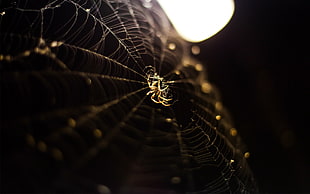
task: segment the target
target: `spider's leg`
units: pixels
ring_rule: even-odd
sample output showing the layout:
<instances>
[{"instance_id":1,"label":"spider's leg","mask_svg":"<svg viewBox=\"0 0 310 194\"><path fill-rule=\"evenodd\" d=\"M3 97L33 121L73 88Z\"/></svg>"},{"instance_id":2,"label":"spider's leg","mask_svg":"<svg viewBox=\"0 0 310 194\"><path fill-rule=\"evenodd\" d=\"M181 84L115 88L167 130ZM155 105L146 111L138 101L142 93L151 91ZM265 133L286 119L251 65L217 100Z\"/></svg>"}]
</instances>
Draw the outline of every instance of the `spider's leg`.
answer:
<instances>
[{"instance_id":1,"label":"spider's leg","mask_svg":"<svg viewBox=\"0 0 310 194\"><path fill-rule=\"evenodd\" d=\"M149 95L155 91L151 90L145 95Z\"/></svg>"},{"instance_id":2,"label":"spider's leg","mask_svg":"<svg viewBox=\"0 0 310 194\"><path fill-rule=\"evenodd\" d=\"M156 94L155 91L151 97L151 100L156 103L160 103L162 102L156 101L156 97L155 99L156 95Z\"/></svg>"}]
</instances>

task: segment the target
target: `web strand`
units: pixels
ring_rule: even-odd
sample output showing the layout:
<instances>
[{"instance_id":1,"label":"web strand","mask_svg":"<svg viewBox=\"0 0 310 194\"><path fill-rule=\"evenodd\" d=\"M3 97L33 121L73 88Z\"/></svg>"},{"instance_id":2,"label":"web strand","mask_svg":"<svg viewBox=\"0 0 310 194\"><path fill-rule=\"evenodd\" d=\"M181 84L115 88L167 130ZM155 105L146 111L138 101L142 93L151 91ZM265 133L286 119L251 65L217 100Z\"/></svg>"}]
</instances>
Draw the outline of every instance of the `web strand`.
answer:
<instances>
[{"instance_id":1,"label":"web strand","mask_svg":"<svg viewBox=\"0 0 310 194\"><path fill-rule=\"evenodd\" d=\"M2 160L6 170L0 179L6 193L12 191L94 193L148 193L152 192L195 193L252 193L257 191L255 180L247 163L246 150L226 110L221 105L221 101L215 87L208 81L206 67L189 54L189 45L179 37L158 3L154 0L105 0L95 1L78 0L20 1L0 9L0 40L1 146Z\"/></svg>"}]
</instances>

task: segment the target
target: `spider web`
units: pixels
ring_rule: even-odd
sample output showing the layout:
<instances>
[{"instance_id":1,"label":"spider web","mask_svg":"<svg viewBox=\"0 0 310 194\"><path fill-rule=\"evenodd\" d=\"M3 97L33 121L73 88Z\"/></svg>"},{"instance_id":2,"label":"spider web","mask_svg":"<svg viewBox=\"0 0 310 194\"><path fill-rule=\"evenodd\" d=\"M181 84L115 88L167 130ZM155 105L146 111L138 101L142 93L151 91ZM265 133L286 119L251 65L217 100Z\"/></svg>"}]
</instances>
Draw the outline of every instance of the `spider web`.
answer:
<instances>
[{"instance_id":1,"label":"spider web","mask_svg":"<svg viewBox=\"0 0 310 194\"><path fill-rule=\"evenodd\" d=\"M148 0L87 0L74 1L68 0L41 1L31 0L0 2L0 17L1 121L1 186L2 191L35 192L147 193L249 193L257 191L256 185L245 157L246 150L220 100L215 88L207 81L205 68L191 56L189 45L178 36L157 2ZM172 101L171 106L165 106L152 100L152 92L149 83L150 72L155 73L162 79Z\"/></svg>"}]
</instances>

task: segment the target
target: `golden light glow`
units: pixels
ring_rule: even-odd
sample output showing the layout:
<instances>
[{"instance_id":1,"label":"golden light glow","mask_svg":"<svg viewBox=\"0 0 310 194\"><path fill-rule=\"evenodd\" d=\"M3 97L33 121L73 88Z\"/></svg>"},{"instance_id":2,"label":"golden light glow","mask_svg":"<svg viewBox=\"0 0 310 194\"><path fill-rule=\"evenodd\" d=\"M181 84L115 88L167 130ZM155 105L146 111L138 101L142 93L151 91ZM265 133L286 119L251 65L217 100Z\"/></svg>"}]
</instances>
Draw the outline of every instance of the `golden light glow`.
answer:
<instances>
[{"instance_id":1,"label":"golden light glow","mask_svg":"<svg viewBox=\"0 0 310 194\"><path fill-rule=\"evenodd\" d=\"M195 66L195 70L198 71L203 71L203 66L200 64L196 64Z\"/></svg>"},{"instance_id":2,"label":"golden light glow","mask_svg":"<svg viewBox=\"0 0 310 194\"><path fill-rule=\"evenodd\" d=\"M73 118L69 118L67 122L68 122L69 127L75 127L76 126L76 122Z\"/></svg>"},{"instance_id":3,"label":"golden light glow","mask_svg":"<svg viewBox=\"0 0 310 194\"><path fill-rule=\"evenodd\" d=\"M178 70L176 70L175 73L176 75L180 75L182 73Z\"/></svg>"},{"instance_id":4,"label":"golden light glow","mask_svg":"<svg viewBox=\"0 0 310 194\"><path fill-rule=\"evenodd\" d=\"M47 148L47 146L43 141L39 141L37 145L38 150L42 152L46 152Z\"/></svg>"},{"instance_id":5,"label":"golden light glow","mask_svg":"<svg viewBox=\"0 0 310 194\"><path fill-rule=\"evenodd\" d=\"M52 151L52 156L57 160L62 160L63 159L63 155L61 151L59 149L55 148L53 148Z\"/></svg>"},{"instance_id":6,"label":"golden light glow","mask_svg":"<svg viewBox=\"0 0 310 194\"><path fill-rule=\"evenodd\" d=\"M165 118L166 122L170 123L171 121L172 123L172 119L170 118L166 118L166 120Z\"/></svg>"},{"instance_id":7,"label":"golden light glow","mask_svg":"<svg viewBox=\"0 0 310 194\"><path fill-rule=\"evenodd\" d=\"M200 53L200 47L195 45L191 47L191 50L192 54L197 55L201 54Z\"/></svg>"},{"instance_id":8,"label":"golden light glow","mask_svg":"<svg viewBox=\"0 0 310 194\"><path fill-rule=\"evenodd\" d=\"M221 116L219 115L217 115L216 118L216 120L221 120Z\"/></svg>"},{"instance_id":9,"label":"golden light glow","mask_svg":"<svg viewBox=\"0 0 310 194\"><path fill-rule=\"evenodd\" d=\"M86 78L86 81L87 85L91 85L92 84L92 80L90 78Z\"/></svg>"},{"instance_id":10,"label":"golden light glow","mask_svg":"<svg viewBox=\"0 0 310 194\"><path fill-rule=\"evenodd\" d=\"M234 12L235 6L233 0L158 0L158 1L179 34L186 40L192 42L199 42L204 40L214 35L225 27L230 20Z\"/></svg>"},{"instance_id":11,"label":"golden light glow","mask_svg":"<svg viewBox=\"0 0 310 194\"><path fill-rule=\"evenodd\" d=\"M206 93L210 93L212 89L212 87L208 82L204 82L201 86L201 88L202 92Z\"/></svg>"},{"instance_id":12,"label":"golden light glow","mask_svg":"<svg viewBox=\"0 0 310 194\"><path fill-rule=\"evenodd\" d=\"M102 134L101 130L97 129L95 129L93 133L96 138L98 138L102 137Z\"/></svg>"},{"instance_id":13,"label":"golden light glow","mask_svg":"<svg viewBox=\"0 0 310 194\"><path fill-rule=\"evenodd\" d=\"M221 102L216 102L215 104L215 108L218 110L222 110L223 108L223 106Z\"/></svg>"},{"instance_id":14,"label":"golden light glow","mask_svg":"<svg viewBox=\"0 0 310 194\"><path fill-rule=\"evenodd\" d=\"M176 177L172 177L171 180L172 185L173 184L177 184L181 183L181 178L177 176Z\"/></svg>"},{"instance_id":15,"label":"golden light glow","mask_svg":"<svg viewBox=\"0 0 310 194\"><path fill-rule=\"evenodd\" d=\"M111 194L111 191L107 186L103 185L99 185L98 184L97 189L100 194Z\"/></svg>"},{"instance_id":16,"label":"golden light glow","mask_svg":"<svg viewBox=\"0 0 310 194\"><path fill-rule=\"evenodd\" d=\"M232 136L236 136L238 132L237 131L235 128L231 128L230 131L230 135Z\"/></svg>"},{"instance_id":17,"label":"golden light glow","mask_svg":"<svg viewBox=\"0 0 310 194\"><path fill-rule=\"evenodd\" d=\"M169 50L175 50L176 48L176 44L174 43L169 43L168 46Z\"/></svg>"},{"instance_id":18,"label":"golden light glow","mask_svg":"<svg viewBox=\"0 0 310 194\"><path fill-rule=\"evenodd\" d=\"M63 43L64 42L57 41L53 41L52 43L51 41L50 47L58 47L62 45Z\"/></svg>"},{"instance_id":19,"label":"golden light glow","mask_svg":"<svg viewBox=\"0 0 310 194\"><path fill-rule=\"evenodd\" d=\"M26 137L26 141L28 145L33 146L35 145L35 140L33 136L29 134L27 134Z\"/></svg>"},{"instance_id":20,"label":"golden light glow","mask_svg":"<svg viewBox=\"0 0 310 194\"><path fill-rule=\"evenodd\" d=\"M251 153L248 152L244 153L244 157L247 158L251 157L250 156L250 154Z\"/></svg>"},{"instance_id":21,"label":"golden light glow","mask_svg":"<svg viewBox=\"0 0 310 194\"><path fill-rule=\"evenodd\" d=\"M192 65L188 62L186 60L183 64L184 67L188 67Z\"/></svg>"}]
</instances>

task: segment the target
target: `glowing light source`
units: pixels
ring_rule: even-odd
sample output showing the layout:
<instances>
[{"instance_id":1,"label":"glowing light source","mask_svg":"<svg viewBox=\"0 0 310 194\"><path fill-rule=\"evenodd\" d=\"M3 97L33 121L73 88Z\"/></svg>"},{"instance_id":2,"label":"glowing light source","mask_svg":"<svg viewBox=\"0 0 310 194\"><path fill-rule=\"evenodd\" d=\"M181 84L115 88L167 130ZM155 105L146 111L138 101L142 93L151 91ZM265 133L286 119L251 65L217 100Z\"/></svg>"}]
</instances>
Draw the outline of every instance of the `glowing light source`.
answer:
<instances>
[{"instance_id":1,"label":"glowing light source","mask_svg":"<svg viewBox=\"0 0 310 194\"><path fill-rule=\"evenodd\" d=\"M251 153L248 152L244 153L244 157L247 158L251 157L250 156L250 154Z\"/></svg>"},{"instance_id":2,"label":"glowing light source","mask_svg":"<svg viewBox=\"0 0 310 194\"><path fill-rule=\"evenodd\" d=\"M158 1L179 34L186 40L192 42L199 42L204 40L214 35L218 32L224 28L230 20L234 12L235 5L234 4L234 0L158 0Z\"/></svg>"},{"instance_id":3,"label":"glowing light source","mask_svg":"<svg viewBox=\"0 0 310 194\"><path fill-rule=\"evenodd\" d=\"M98 138L102 137L102 133L100 129L95 129L93 132L94 136L97 138Z\"/></svg>"},{"instance_id":4,"label":"glowing light source","mask_svg":"<svg viewBox=\"0 0 310 194\"><path fill-rule=\"evenodd\" d=\"M235 136L239 133L238 132L235 128L231 128L230 130L230 134L231 136Z\"/></svg>"}]
</instances>

